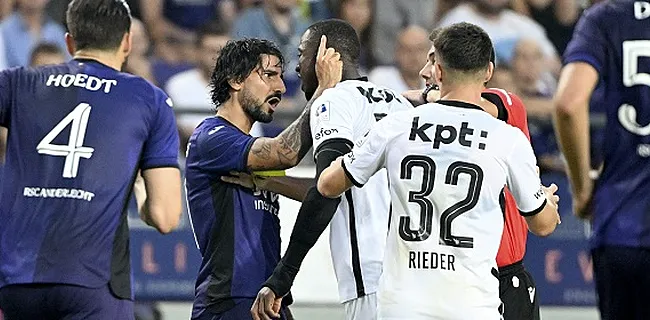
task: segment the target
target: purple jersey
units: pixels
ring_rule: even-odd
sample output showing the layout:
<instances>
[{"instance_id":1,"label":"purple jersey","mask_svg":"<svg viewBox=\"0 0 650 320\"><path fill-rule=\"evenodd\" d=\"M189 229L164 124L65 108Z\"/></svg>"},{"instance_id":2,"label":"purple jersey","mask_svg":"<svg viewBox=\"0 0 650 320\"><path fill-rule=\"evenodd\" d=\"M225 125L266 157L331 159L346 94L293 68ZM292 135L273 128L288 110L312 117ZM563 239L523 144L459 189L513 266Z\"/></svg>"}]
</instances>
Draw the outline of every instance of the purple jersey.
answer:
<instances>
[{"instance_id":1,"label":"purple jersey","mask_svg":"<svg viewBox=\"0 0 650 320\"><path fill-rule=\"evenodd\" d=\"M223 182L220 178L232 171L246 171L248 154L255 139L221 117L210 117L203 121L195 130L189 141L186 166L186 185L189 210L196 241L202 256L202 262L196 285L193 319L199 318L207 309L211 313L221 313L233 307L240 302L255 298L262 284L271 274L280 258L280 227L278 215L279 206L277 194L264 191L258 192Z\"/></svg>"},{"instance_id":2,"label":"purple jersey","mask_svg":"<svg viewBox=\"0 0 650 320\"><path fill-rule=\"evenodd\" d=\"M583 62L590 64L598 71L600 79L591 101L592 110L605 112L608 120L604 131L603 154L604 169L596 184L594 193L593 246L614 245L637 247L650 247L650 158L650 71L650 2L621 0L600 2L584 12L576 27L573 37L564 54L564 63Z\"/></svg>"},{"instance_id":3,"label":"purple jersey","mask_svg":"<svg viewBox=\"0 0 650 320\"><path fill-rule=\"evenodd\" d=\"M0 125L9 129L5 169L0 191L0 288L11 284L58 283L98 288L109 283L114 293L121 298L132 298L126 203L132 192L133 183L138 168L177 167L179 142L171 102L161 90L141 78L122 73L93 60L73 60L67 63L33 69L23 68L0 71Z\"/></svg>"}]
</instances>

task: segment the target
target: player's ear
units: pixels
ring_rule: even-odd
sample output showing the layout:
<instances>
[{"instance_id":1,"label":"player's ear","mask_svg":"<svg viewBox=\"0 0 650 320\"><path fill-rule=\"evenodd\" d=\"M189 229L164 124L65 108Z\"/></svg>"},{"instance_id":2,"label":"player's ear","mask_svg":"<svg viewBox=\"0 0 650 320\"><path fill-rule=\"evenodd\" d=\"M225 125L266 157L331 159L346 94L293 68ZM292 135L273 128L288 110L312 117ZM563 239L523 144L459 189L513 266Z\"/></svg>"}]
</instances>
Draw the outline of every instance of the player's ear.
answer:
<instances>
[{"instance_id":1,"label":"player's ear","mask_svg":"<svg viewBox=\"0 0 650 320\"><path fill-rule=\"evenodd\" d=\"M490 81L493 75L494 71L494 64L493 62L489 62L489 63L485 77L485 81L484 82L486 83Z\"/></svg>"},{"instance_id":2,"label":"player's ear","mask_svg":"<svg viewBox=\"0 0 650 320\"><path fill-rule=\"evenodd\" d=\"M240 91L242 89L243 85L243 81L238 81L235 79L229 79L228 82L229 86L234 90L236 91Z\"/></svg>"},{"instance_id":3,"label":"player's ear","mask_svg":"<svg viewBox=\"0 0 650 320\"><path fill-rule=\"evenodd\" d=\"M123 53L125 57L129 55L131 51L132 47L132 32L127 32L123 37L121 47L122 53Z\"/></svg>"},{"instance_id":4,"label":"player's ear","mask_svg":"<svg viewBox=\"0 0 650 320\"><path fill-rule=\"evenodd\" d=\"M66 47L68 52L71 56L74 56L76 49L76 47L73 36L69 33L66 33L65 36Z\"/></svg>"}]
</instances>

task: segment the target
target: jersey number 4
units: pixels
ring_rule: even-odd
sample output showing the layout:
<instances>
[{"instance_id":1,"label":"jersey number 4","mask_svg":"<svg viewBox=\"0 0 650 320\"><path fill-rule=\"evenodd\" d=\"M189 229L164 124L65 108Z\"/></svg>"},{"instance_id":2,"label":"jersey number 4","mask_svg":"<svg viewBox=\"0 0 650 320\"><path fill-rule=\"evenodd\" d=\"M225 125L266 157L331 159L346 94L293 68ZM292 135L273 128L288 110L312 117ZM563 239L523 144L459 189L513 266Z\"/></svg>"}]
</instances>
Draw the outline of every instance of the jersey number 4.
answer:
<instances>
[{"instance_id":1,"label":"jersey number 4","mask_svg":"<svg viewBox=\"0 0 650 320\"><path fill-rule=\"evenodd\" d=\"M436 169L436 165L433 159L420 155L409 155L401 161L400 179L411 179L414 167L419 167L423 170L422 185L419 191L409 191L409 202L414 202L420 206L419 228L415 230L411 229L411 217L404 216L400 217L399 226L399 236L406 241L423 241L428 239L431 234L433 223L434 205L428 197L433 192ZM445 210L440 216L440 245L465 248L473 248L473 238L465 236L457 236L452 234L452 221L478 204L483 178L483 171L478 165L461 161L456 161L450 165L446 173L445 184L457 186L459 176L464 173L470 177L468 192L465 198Z\"/></svg>"},{"instance_id":2,"label":"jersey number 4","mask_svg":"<svg viewBox=\"0 0 650 320\"><path fill-rule=\"evenodd\" d=\"M64 118L41 140L37 146L38 153L48 155L65 157L65 162L62 175L65 178L76 178L78 171L80 158L90 159L93 156L94 148L83 146L85 136L90 112L92 107L86 103L80 103L77 107ZM67 145L57 145L52 143L55 138L69 125L71 126L68 143Z\"/></svg>"}]
</instances>

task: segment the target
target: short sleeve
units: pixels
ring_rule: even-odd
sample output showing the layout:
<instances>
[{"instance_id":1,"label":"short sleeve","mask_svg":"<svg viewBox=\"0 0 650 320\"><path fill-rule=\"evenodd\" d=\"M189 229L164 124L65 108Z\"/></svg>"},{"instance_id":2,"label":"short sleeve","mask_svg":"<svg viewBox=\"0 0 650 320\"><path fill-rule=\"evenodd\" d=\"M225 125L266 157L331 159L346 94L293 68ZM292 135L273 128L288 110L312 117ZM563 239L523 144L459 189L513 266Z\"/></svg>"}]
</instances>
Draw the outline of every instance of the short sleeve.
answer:
<instances>
[{"instance_id":1,"label":"short sleeve","mask_svg":"<svg viewBox=\"0 0 650 320\"><path fill-rule=\"evenodd\" d=\"M607 46L606 38L601 25L603 20L599 19L596 15L603 10L593 11L593 9L600 9L600 7L596 7L584 12L577 24L573 36L564 53L563 64L567 64L575 62L584 62L589 64L601 74L606 62Z\"/></svg>"},{"instance_id":2,"label":"short sleeve","mask_svg":"<svg viewBox=\"0 0 650 320\"><path fill-rule=\"evenodd\" d=\"M390 138L391 127L389 124L395 114L391 114L378 122L369 132L365 137L356 143L352 151L344 156L342 165L346 175L353 183L356 187L361 187L378 171L385 166L386 158L386 152Z\"/></svg>"},{"instance_id":3,"label":"short sleeve","mask_svg":"<svg viewBox=\"0 0 650 320\"><path fill-rule=\"evenodd\" d=\"M178 167L179 139L171 100L160 89L155 88L154 98L155 102L154 110L155 113L154 120L150 127L149 137L145 143L140 166L141 169L148 169L160 167Z\"/></svg>"},{"instance_id":4,"label":"short sleeve","mask_svg":"<svg viewBox=\"0 0 650 320\"><path fill-rule=\"evenodd\" d=\"M334 90L331 89L313 102L311 109L310 125L311 129L314 150L318 151L319 146L324 142L331 139L342 139L354 143L353 128L353 124L355 120L354 106L349 101L357 97L350 97L346 99L334 96L334 92L341 95L348 94L343 90Z\"/></svg>"},{"instance_id":5,"label":"short sleeve","mask_svg":"<svg viewBox=\"0 0 650 320\"><path fill-rule=\"evenodd\" d=\"M506 159L507 175L507 185L514 198L521 215L526 216L531 216L540 212L546 203L546 198L542 189L540 178L536 168L536 159L529 141L525 137L519 130L513 130L513 134L509 134L512 138L513 142L513 146L509 154Z\"/></svg>"},{"instance_id":6,"label":"short sleeve","mask_svg":"<svg viewBox=\"0 0 650 320\"><path fill-rule=\"evenodd\" d=\"M12 85L11 72L16 69L6 70L0 71L0 126L9 127L10 119L10 110L12 98Z\"/></svg>"},{"instance_id":7,"label":"short sleeve","mask_svg":"<svg viewBox=\"0 0 650 320\"><path fill-rule=\"evenodd\" d=\"M234 128L226 125L216 125L201 133L197 140L197 147L200 153L200 159L199 161L201 169L209 172L224 173L231 171L246 171L248 155L253 143L256 138L249 136Z\"/></svg>"}]
</instances>

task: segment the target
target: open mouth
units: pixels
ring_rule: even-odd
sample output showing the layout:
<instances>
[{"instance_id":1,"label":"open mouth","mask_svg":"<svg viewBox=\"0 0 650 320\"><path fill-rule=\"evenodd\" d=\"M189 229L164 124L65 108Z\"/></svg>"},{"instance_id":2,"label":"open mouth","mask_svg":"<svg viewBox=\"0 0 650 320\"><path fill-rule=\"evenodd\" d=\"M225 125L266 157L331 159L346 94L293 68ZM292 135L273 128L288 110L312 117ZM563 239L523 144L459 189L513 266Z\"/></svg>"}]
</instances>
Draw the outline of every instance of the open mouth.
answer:
<instances>
[{"instance_id":1,"label":"open mouth","mask_svg":"<svg viewBox=\"0 0 650 320\"><path fill-rule=\"evenodd\" d=\"M281 100L281 98L279 97L275 97L275 96L268 99L267 98L267 102L270 106L271 110L275 111L275 110L277 107Z\"/></svg>"}]
</instances>

